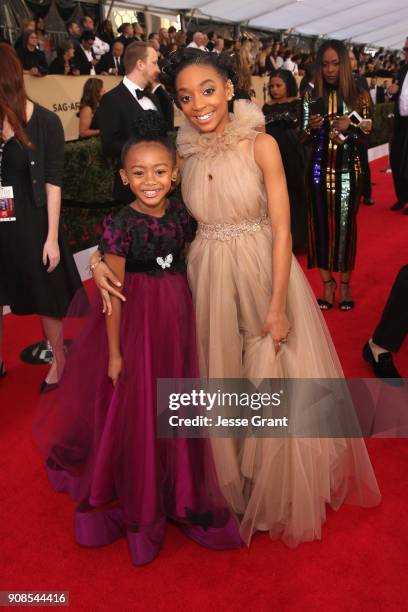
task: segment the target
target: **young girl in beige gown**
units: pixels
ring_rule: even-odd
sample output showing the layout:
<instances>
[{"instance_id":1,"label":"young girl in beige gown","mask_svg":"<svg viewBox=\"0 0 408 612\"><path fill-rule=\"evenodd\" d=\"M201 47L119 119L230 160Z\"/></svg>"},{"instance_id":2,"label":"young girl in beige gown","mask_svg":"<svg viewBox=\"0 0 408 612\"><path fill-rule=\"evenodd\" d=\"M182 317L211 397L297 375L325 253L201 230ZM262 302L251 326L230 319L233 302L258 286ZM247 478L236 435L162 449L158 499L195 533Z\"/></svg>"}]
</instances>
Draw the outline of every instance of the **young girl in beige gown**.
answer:
<instances>
[{"instance_id":1,"label":"young girl in beige gown","mask_svg":"<svg viewBox=\"0 0 408 612\"><path fill-rule=\"evenodd\" d=\"M343 374L335 349L311 289L291 249L288 195L279 150L273 138L256 130L263 121L262 112L253 104L242 100L235 104L233 116L228 114L227 105L233 94L233 74L218 56L194 50L172 55L166 70L170 87L187 119L178 132L177 142L181 170L183 199L198 223L198 231L188 254L188 276L196 311L200 373L203 378L342 378ZM248 545L254 531L269 531L272 538L280 537L290 546L320 538L328 504L336 510L345 501L367 507L379 504L380 494L364 442L360 439L330 438L247 438L238 440L215 438L212 443L218 478L225 497L241 519L241 537ZM105 293L112 276L102 264L95 269L96 282Z\"/></svg>"}]
</instances>

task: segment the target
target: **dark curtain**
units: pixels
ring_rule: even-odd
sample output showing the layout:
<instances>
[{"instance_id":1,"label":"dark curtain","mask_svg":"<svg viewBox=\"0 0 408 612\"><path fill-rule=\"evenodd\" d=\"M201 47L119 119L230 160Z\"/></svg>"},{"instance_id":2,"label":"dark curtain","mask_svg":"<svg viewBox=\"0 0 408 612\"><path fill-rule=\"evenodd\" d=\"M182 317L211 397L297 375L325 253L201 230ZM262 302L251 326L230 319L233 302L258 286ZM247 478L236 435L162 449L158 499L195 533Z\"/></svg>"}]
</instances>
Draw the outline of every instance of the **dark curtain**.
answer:
<instances>
[{"instance_id":1,"label":"dark curtain","mask_svg":"<svg viewBox=\"0 0 408 612\"><path fill-rule=\"evenodd\" d=\"M72 0L56 0L56 4L60 17L66 22L71 19L74 19L74 12L78 4L79 3Z\"/></svg>"},{"instance_id":2,"label":"dark curtain","mask_svg":"<svg viewBox=\"0 0 408 612\"><path fill-rule=\"evenodd\" d=\"M51 6L51 0L26 0L26 4L35 19L38 18L45 18L48 13Z\"/></svg>"},{"instance_id":3,"label":"dark curtain","mask_svg":"<svg viewBox=\"0 0 408 612\"><path fill-rule=\"evenodd\" d=\"M27 7L29 8L32 13L34 18L42 17L45 18L49 11L53 1L57 8L59 14L65 23L70 19L75 19L80 18L85 15L92 17L97 28L99 24L100 16L99 5L94 3L78 1L79 0L26 0Z\"/></svg>"}]
</instances>

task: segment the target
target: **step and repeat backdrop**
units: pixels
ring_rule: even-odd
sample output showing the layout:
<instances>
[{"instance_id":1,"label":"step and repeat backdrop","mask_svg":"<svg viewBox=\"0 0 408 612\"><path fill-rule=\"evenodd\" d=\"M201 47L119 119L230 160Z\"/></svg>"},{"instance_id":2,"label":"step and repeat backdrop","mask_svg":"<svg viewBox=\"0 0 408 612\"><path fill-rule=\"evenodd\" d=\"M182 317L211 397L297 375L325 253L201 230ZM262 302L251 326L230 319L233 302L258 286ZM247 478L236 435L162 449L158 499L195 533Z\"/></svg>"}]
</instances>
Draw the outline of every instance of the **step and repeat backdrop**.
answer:
<instances>
[{"instance_id":1,"label":"step and repeat backdrop","mask_svg":"<svg viewBox=\"0 0 408 612\"><path fill-rule=\"evenodd\" d=\"M77 115L84 85L89 76L66 76L52 75L39 78L25 74L25 83L28 96L34 101L56 113L61 119L64 129L66 142L78 139L79 122ZM253 87L256 93L256 99L260 106L264 105L265 97L264 93L269 78L253 77ZM112 76L101 76L96 76L104 81L104 90L108 91L117 85L123 78ZM182 120L182 112L175 108L175 126L179 126Z\"/></svg>"}]
</instances>

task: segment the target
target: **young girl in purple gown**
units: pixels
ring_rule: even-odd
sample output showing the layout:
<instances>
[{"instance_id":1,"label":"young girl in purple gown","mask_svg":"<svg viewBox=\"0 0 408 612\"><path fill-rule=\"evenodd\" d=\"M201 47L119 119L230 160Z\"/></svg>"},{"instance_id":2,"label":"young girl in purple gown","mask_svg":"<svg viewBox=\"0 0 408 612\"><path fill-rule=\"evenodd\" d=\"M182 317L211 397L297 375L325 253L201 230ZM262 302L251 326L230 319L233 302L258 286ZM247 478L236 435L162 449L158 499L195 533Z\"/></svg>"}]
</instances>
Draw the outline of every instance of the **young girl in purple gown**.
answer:
<instances>
[{"instance_id":1,"label":"young girl in purple gown","mask_svg":"<svg viewBox=\"0 0 408 612\"><path fill-rule=\"evenodd\" d=\"M80 325L78 335L70 349L65 370L58 389L47 395L34 428L36 440L47 462L48 477L55 489L68 493L79 502L75 515L76 540L87 546L101 546L126 534L133 562L138 566L151 561L159 552L164 535L166 518L173 519L189 537L210 548L232 548L240 546L238 528L219 490L208 440L156 438L156 379L161 378L198 378L194 309L185 273L184 248L194 238L195 226L183 203L166 198L177 175L174 147L167 140L151 138L131 141L124 148L122 178L135 195L135 201L104 221L103 235L99 246L105 260L121 281L126 302L114 299L112 316L104 316L99 297L94 301L91 312Z\"/></svg>"}]
</instances>

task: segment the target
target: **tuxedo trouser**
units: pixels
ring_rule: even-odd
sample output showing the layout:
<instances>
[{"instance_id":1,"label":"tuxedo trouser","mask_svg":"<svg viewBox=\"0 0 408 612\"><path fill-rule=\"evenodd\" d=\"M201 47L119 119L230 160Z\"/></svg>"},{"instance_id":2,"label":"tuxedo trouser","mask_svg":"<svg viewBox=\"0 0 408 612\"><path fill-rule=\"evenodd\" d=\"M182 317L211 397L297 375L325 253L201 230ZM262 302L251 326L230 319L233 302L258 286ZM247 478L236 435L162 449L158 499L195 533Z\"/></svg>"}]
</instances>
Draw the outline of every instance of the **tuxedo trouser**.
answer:
<instances>
[{"instance_id":1,"label":"tuxedo trouser","mask_svg":"<svg viewBox=\"0 0 408 612\"><path fill-rule=\"evenodd\" d=\"M408 117L396 117L394 125L393 133L390 145L390 163L393 176L395 190L397 197L399 203L408 203Z\"/></svg>"},{"instance_id":2,"label":"tuxedo trouser","mask_svg":"<svg viewBox=\"0 0 408 612\"><path fill-rule=\"evenodd\" d=\"M381 319L373 335L373 339L374 343L389 351L398 351L408 332L408 264L401 268L395 280L388 298L388 300L383 311Z\"/></svg>"},{"instance_id":3,"label":"tuxedo trouser","mask_svg":"<svg viewBox=\"0 0 408 612\"><path fill-rule=\"evenodd\" d=\"M361 193L364 198L370 198L372 194L371 183L371 175L369 162L368 157L368 146L366 142L358 144L358 151L361 165L362 175L362 189Z\"/></svg>"}]
</instances>

